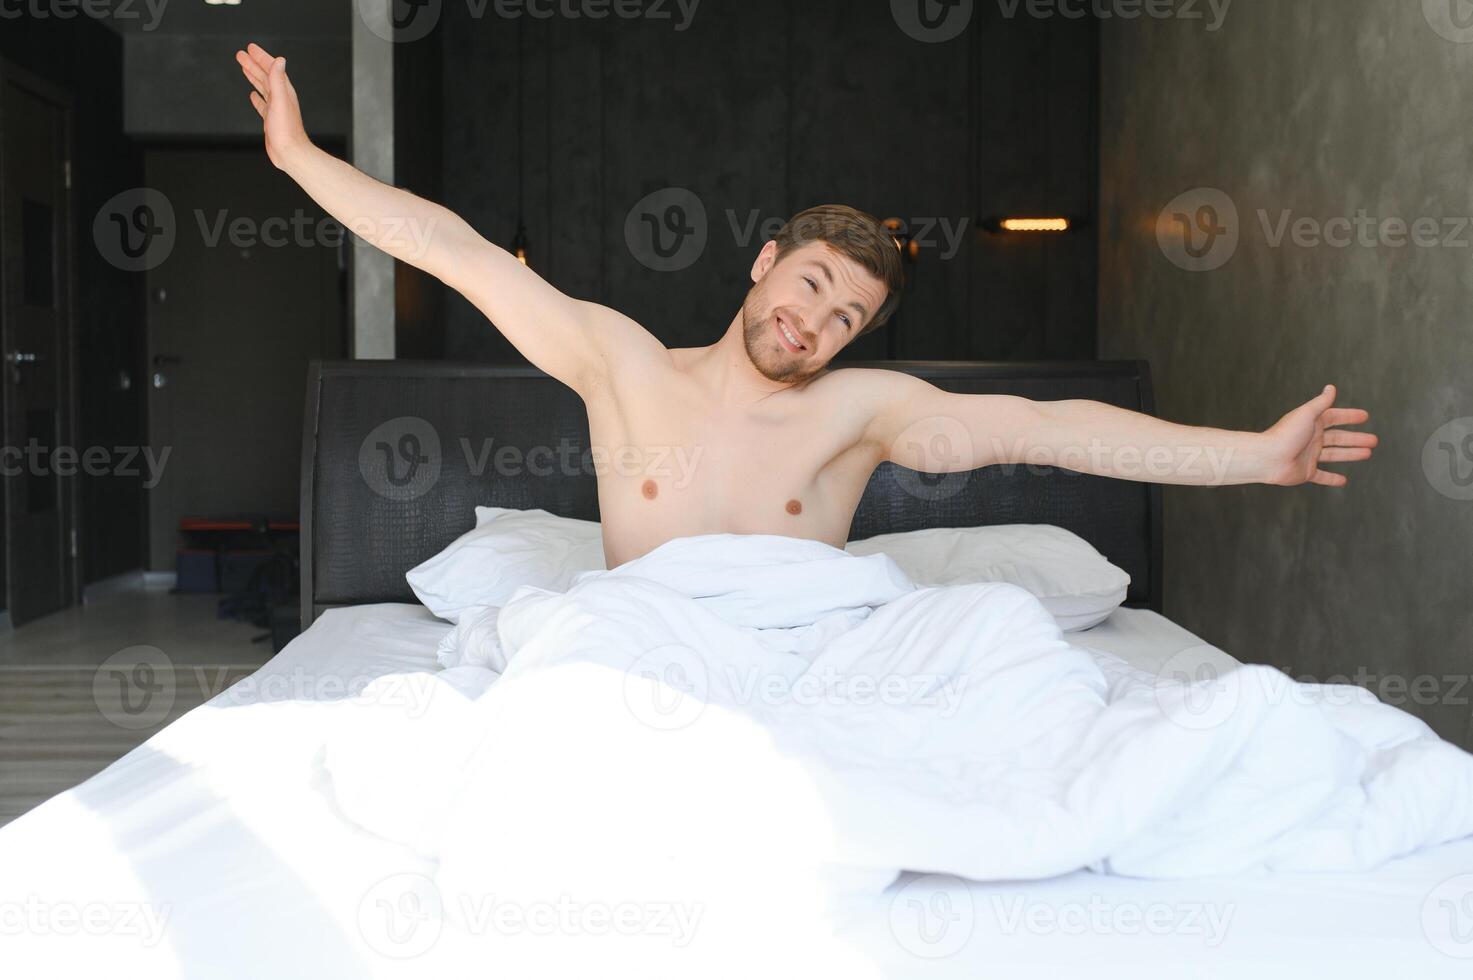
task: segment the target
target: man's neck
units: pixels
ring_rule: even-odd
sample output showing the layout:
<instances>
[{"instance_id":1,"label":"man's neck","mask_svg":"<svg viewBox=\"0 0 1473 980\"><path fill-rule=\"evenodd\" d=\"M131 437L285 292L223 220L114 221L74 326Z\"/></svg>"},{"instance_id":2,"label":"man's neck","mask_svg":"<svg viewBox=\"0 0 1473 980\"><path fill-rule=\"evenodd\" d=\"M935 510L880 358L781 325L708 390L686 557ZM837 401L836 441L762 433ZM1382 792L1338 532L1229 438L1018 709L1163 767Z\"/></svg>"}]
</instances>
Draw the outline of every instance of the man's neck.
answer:
<instances>
[{"instance_id":1,"label":"man's neck","mask_svg":"<svg viewBox=\"0 0 1473 980\"><path fill-rule=\"evenodd\" d=\"M721 402L736 406L752 404L775 393L795 387L793 383L773 381L758 371L747 354L744 337L742 315L739 311L724 334L714 345L689 350L688 371Z\"/></svg>"}]
</instances>

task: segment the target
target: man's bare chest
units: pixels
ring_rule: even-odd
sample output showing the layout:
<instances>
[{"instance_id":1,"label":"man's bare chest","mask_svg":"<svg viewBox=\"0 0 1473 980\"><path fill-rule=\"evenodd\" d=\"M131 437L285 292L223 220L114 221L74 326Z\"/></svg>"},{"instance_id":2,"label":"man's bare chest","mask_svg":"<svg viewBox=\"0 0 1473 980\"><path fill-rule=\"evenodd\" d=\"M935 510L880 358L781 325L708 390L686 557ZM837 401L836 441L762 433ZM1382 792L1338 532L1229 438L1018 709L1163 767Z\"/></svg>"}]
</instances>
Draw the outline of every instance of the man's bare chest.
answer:
<instances>
[{"instance_id":1,"label":"man's bare chest","mask_svg":"<svg viewBox=\"0 0 1473 980\"><path fill-rule=\"evenodd\" d=\"M688 393L663 399L648 394L624 404L589 405L591 448L601 484L618 485L617 498L629 497L632 487L646 501L695 497L714 505L758 500L792 518L821 507L834 483L863 482L853 436L820 400L789 399L787 404L757 411L724 410ZM839 498L851 496L840 489Z\"/></svg>"}]
</instances>

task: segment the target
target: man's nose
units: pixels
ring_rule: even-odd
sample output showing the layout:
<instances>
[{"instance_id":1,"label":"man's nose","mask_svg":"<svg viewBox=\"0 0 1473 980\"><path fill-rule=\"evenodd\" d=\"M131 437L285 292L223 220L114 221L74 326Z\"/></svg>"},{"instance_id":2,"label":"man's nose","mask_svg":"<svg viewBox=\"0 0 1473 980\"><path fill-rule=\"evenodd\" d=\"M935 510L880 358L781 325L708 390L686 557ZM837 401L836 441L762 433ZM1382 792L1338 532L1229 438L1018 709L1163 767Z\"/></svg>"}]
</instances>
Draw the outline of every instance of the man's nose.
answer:
<instances>
[{"instance_id":1,"label":"man's nose","mask_svg":"<svg viewBox=\"0 0 1473 980\"><path fill-rule=\"evenodd\" d=\"M814 314L811 307L801 307L793 309L794 324L793 322L794 329L798 331L801 339L807 334L807 323L811 321Z\"/></svg>"}]
</instances>

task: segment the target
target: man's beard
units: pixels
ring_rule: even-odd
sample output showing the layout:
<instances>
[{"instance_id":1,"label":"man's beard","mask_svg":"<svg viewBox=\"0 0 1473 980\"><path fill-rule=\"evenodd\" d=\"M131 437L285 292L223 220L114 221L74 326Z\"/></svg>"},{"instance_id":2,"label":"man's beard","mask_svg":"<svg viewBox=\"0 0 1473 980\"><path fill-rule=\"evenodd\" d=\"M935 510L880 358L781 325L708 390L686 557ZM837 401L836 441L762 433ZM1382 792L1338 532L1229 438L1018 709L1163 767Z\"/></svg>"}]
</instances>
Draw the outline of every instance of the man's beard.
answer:
<instances>
[{"instance_id":1,"label":"man's beard","mask_svg":"<svg viewBox=\"0 0 1473 980\"><path fill-rule=\"evenodd\" d=\"M745 350L753 366L765 377L773 381L783 383L795 383L803 381L819 373L824 365L814 365L805 360L791 360L796 356L784 348L774 334L775 311L768 311L767 316L759 316L754 313L747 302L743 305L743 329Z\"/></svg>"}]
</instances>

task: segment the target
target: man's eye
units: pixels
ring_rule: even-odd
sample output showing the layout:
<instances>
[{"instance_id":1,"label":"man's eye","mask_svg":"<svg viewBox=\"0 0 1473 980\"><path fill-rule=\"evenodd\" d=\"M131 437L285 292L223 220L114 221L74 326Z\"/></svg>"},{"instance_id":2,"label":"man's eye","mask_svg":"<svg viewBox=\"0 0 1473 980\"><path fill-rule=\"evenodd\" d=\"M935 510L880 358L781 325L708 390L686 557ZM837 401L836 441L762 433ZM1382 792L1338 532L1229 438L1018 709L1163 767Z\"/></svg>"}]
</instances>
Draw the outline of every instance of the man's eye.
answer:
<instances>
[{"instance_id":1,"label":"man's eye","mask_svg":"<svg viewBox=\"0 0 1473 980\"><path fill-rule=\"evenodd\" d=\"M840 314L839 317L844 324L846 329L852 329L852 323L849 317L845 316L847 315Z\"/></svg>"},{"instance_id":2,"label":"man's eye","mask_svg":"<svg viewBox=\"0 0 1473 980\"><path fill-rule=\"evenodd\" d=\"M813 291L817 292L817 288L816 283L812 278L805 277L805 281L813 290Z\"/></svg>"}]
</instances>

